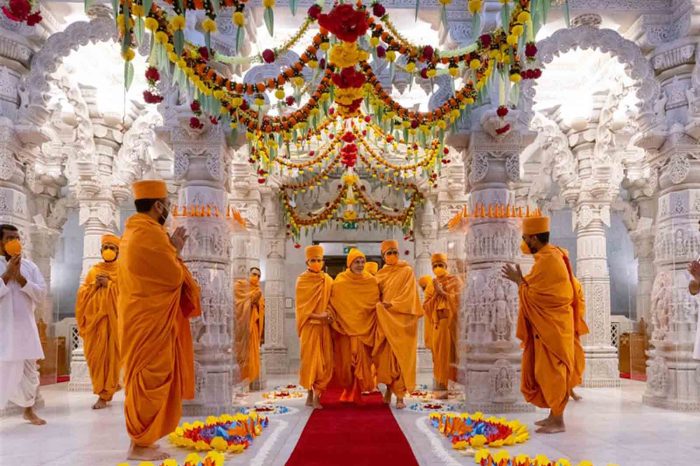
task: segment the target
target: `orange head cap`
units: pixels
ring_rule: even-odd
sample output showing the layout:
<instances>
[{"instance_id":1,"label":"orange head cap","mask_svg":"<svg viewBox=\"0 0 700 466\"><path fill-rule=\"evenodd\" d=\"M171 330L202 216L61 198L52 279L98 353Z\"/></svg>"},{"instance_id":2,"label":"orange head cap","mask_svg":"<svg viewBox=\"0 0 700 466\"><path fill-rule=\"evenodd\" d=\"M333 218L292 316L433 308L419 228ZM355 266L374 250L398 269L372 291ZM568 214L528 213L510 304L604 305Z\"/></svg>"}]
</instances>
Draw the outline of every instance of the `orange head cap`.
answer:
<instances>
[{"instance_id":1,"label":"orange head cap","mask_svg":"<svg viewBox=\"0 0 700 466\"><path fill-rule=\"evenodd\" d=\"M523 235L535 235L541 233L550 232L550 221L549 217L538 216L540 217L527 217L523 219L522 229Z\"/></svg>"},{"instance_id":2,"label":"orange head cap","mask_svg":"<svg viewBox=\"0 0 700 466\"><path fill-rule=\"evenodd\" d=\"M162 180L142 180L133 182L132 189L135 200L146 199L163 199L168 197L167 184Z\"/></svg>"}]
</instances>

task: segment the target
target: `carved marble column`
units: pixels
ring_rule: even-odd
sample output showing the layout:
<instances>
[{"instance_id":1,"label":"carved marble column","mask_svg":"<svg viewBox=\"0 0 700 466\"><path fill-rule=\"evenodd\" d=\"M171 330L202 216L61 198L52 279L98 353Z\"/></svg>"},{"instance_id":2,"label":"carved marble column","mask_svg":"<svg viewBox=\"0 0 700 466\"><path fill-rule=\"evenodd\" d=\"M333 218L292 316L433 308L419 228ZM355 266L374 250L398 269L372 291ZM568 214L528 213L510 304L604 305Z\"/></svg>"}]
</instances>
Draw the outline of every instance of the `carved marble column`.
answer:
<instances>
[{"instance_id":1,"label":"carved marble column","mask_svg":"<svg viewBox=\"0 0 700 466\"><path fill-rule=\"evenodd\" d=\"M212 415L230 411L233 403L233 386L239 379L238 367L233 356L233 292L230 271L230 227L225 217L180 217L176 223L187 228L189 237L183 252L184 261L201 287L202 316L190 320L195 353L195 399L183 402L183 414L187 416ZM175 181L181 183L177 202L180 206L197 207L215 206L223 214L228 204L225 186L228 151L220 129L208 127L202 132L176 127L170 132L170 142L175 154L174 171Z\"/></svg>"},{"instance_id":2,"label":"carved marble column","mask_svg":"<svg viewBox=\"0 0 700 466\"><path fill-rule=\"evenodd\" d=\"M637 140L637 145L647 150L647 157L656 175L653 179L659 188L655 227L654 258L656 273L651 293L651 349L647 353L647 384L643 399L644 404L680 411L700 411L700 362L691 358L700 308L700 301L687 292L689 278L687 263L697 258L700 247L700 234L697 229L700 218L700 152L698 148L700 121L700 63L697 59L697 28L692 37L680 38L652 52L651 62L661 84L662 92L655 105L656 121L661 122L657 127L642 134Z\"/></svg>"},{"instance_id":3,"label":"carved marble column","mask_svg":"<svg viewBox=\"0 0 700 466\"><path fill-rule=\"evenodd\" d=\"M520 392L520 373L521 349L515 336L518 308L517 286L501 277L501 267L506 263L519 263L520 231L516 219L478 218L471 220L466 239L467 280L460 335L465 339L466 353L460 354L463 375L461 381L465 386L467 411L482 410L488 412L508 412L532 410L532 406L525 402ZM472 133L466 159L470 196L470 212L478 204L506 204L514 202L514 194L509 185L519 179L519 153L535 138L533 133L513 131L497 141L491 134L479 131Z\"/></svg>"},{"instance_id":4,"label":"carved marble column","mask_svg":"<svg viewBox=\"0 0 700 466\"><path fill-rule=\"evenodd\" d=\"M416 239L415 266L415 274L417 279L426 274L432 276L431 254L441 248L437 244L437 232L438 228L434 202L429 197L423 206L417 230ZM431 373L433 368L432 355L424 340L425 332L425 318L419 320L418 333L418 342L417 371L421 373ZM421 299L423 299L422 291L421 293Z\"/></svg>"},{"instance_id":5,"label":"carved marble column","mask_svg":"<svg viewBox=\"0 0 700 466\"><path fill-rule=\"evenodd\" d=\"M279 204L275 192L266 192L263 196L263 217L262 222L263 256L265 272L265 294L266 304L265 343L262 349L262 358L268 374L287 374L289 369L288 350L284 343L285 299L285 245L286 241Z\"/></svg>"},{"instance_id":6,"label":"carved marble column","mask_svg":"<svg viewBox=\"0 0 700 466\"><path fill-rule=\"evenodd\" d=\"M636 314L634 320L638 321L643 319L648 326L651 321L651 297L653 284L655 276L654 253L654 233L651 222L645 225L640 224L645 220L649 220L645 217L641 217L639 221L640 225L635 230L631 232L631 236L634 246L634 250L638 263L638 278L636 298Z\"/></svg>"}]
</instances>

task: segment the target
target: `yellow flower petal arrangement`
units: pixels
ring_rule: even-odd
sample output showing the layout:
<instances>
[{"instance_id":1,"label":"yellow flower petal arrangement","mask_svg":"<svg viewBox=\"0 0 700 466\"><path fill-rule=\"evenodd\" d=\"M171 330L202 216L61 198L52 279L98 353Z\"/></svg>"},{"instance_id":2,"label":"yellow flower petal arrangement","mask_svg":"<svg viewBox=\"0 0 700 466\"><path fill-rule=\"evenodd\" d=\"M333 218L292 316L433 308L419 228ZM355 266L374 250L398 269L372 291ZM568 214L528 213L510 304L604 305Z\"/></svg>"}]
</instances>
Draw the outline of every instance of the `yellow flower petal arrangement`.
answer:
<instances>
[{"instance_id":1,"label":"yellow flower petal arrangement","mask_svg":"<svg viewBox=\"0 0 700 466\"><path fill-rule=\"evenodd\" d=\"M473 414L465 413L431 413L429 417L432 424L438 431L450 440L454 449L463 450L468 448L495 447L508 446L526 442L529 438L528 427L517 420L508 420L504 418L486 417L480 411Z\"/></svg>"},{"instance_id":2,"label":"yellow flower petal arrangement","mask_svg":"<svg viewBox=\"0 0 700 466\"><path fill-rule=\"evenodd\" d=\"M201 451L213 450L218 452L241 453L251 445L254 439L262 434L263 429L269 425L268 417L259 416L256 412L252 411L247 414L240 413L233 415L225 414L218 417L210 416L204 422L184 423L168 436L169 441L176 446Z\"/></svg>"},{"instance_id":3,"label":"yellow flower petal arrangement","mask_svg":"<svg viewBox=\"0 0 700 466\"><path fill-rule=\"evenodd\" d=\"M482 466L573 466L575 464L564 458L556 459L550 459L545 455L540 454L533 457L523 454L512 457L509 452L503 450L493 453L486 449L478 450L475 456L475 464ZM578 463L577 466L594 466L590 461L585 460ZM619 465L609 464L606 466L617 466Z\"/></svg>"},{"instance_id":4,"label":"yellow flower petal arrangement","mask_svg":"<svg viewBox=\"0 0 700 466\"><path fill-rule=\"evenodd\" d=\"M225 459L224 454L216 451L209 451L204 458L196 453L192 453L187 456L181 466L223 466ZM149 461L145 461L138 463L138 466L180 466L180 463L173 459L166 459L159 463L154 463ZM130 466L130 463L120 463L116 466Z\"/></svg>"}]
</instances>

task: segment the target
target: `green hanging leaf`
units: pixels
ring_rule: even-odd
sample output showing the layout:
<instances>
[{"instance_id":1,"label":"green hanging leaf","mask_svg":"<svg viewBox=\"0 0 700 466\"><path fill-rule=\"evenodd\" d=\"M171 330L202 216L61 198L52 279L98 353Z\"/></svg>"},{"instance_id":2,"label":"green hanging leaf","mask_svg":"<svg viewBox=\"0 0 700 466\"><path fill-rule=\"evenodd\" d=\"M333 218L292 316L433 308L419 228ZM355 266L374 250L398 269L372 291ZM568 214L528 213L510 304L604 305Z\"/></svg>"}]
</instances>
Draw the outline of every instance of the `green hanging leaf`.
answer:
<instances>
[{"instance_id":1,"label":"green hanging leaf","mask_svg":"<svg viewBox=\"0 0 700 466\"><path fill-rule=\"evenodd\" d=\"M125 90L127 90L128 91L133 81L134 77L134 68L132 62L128 61L130 62L125 62L124 67L124 82Z\"/></svg>"},{"instance_id":2,"label":"green hanging leaf","mask_svg":"<svg viewBox=\"0 0 700 466\"><path fill-rule=\"evenodd\" d=\"M542 24L546 23L550 8L551 4L551 0L542 0L544 1L540 1L540 7L542 14Z\"/></svg>"},{"instance_id":3,"label":"green hanging leaf","mask_svg":"<svg viewBox=\"0 0 700 466\"><path fill-rule=\"evenodd\" d=\"M389 70L389 77L390 83L392 83L393 84L395 76L395 64L393 61L390 63Z\"/></svg>"},{"instance_id":4,"label":"green hanging leaf","mask_svg":"<svg viewBox=\"0 0 700 466\"><path fill-rule=\"evenodd\" d=\"M446 31L448 28L448 20L446 6L443 4L441 8L440 16L441 20L441 24Z\"/></svg>"},{"instance_id":5,"label":"green hanging leaf","mask_svg":"<svg viewBox=\"0 0 700 466\"><path fill-rule=\"evenodd\" d=\"M268 32L271 37L275 36L274 35L274 16L273 9L271 8L265 8L264 15L264 21Z\"/></svg>"},{"instance_id":6,"label":"green hanging leaf","mask_svg":"<svg viewBox=\"0 0 700 466\"><path fill-rule=\"evenodd\" d=\"M235 54L239 53L240 50L244 40L245 32L244 27L238 27L237 30L236 34L235 47Z\"/></svg>"},{"instance_id":7,"label":"green hanging leaf","mask_svg":"<svg viewBox=\"0 0 700 466\"><path fill-rule=\"evenodd\" d=\"M219 2L214 0L215 1L210 1L209 3L212 7L212 11L216 17L217 16L218 16L220 9L220 7Z\"/></svg>"},{"instance_id":8,"label":"green hanging leaf","mask_svg":"<svg viewBox=\"0 0 700 466\"><path fill-rule=\"evenodd\" d=\"M415 9L415 21L417 21L418 17L419 10L420 0L416 0Z\"/></svg>"},{"instance_id":9,"label":"green hanging leaf","mask_svg":"<svg viewBox=\"0 0 700 466\"><path fill-rule=\"evenodd\" d=\"M481 19L480 14L476 13L478 14L473 15L472 20L472 38L475 42L477 38L478 38L480 34L481 24Z\"/></svg>"},{"instance_id":10,"label":"green hanging leaf","mask_svg":"<svg viewBox=\"0 0 700 466\"><path fill-rule=\"evenodd\" d=\"M296 15L297 7L297 0L290 0L289 4L292 15L294 16Z\"/></svg>"},{"instance_id":11,"label":"green hanging leaf","mask_svg":"<svg viewBox=\"0 0 700 466\"><path fill-rule=\"evenodd\" d=\"M90 6L93 4L93 0L84 0L84 11L87 12ZM116 14L115 15L116 17Z\"/></svg>"},{"instance_id":12,"label":"green hanging leaf","mask_svg":"<svg viewBox=\"0 0 700 466\"><path fill-rule=\"evenodd\" d=\"M152 6L153 0L143 0L142 3L143 11L147 18L150 11Z\"/></svg>"},{"instance_id":13,"label":"green hanging leaf","mask_svg":"<svg viewBox=\"0 0 700 466\"><path fill-rule=\"evenodd\" d=\"M115 26L116 24L116 19L118 15L119 11L118 10L118 0L111 0L111 2L113 9L115 21ZM91 0L87 0L85 1L86 7L86 11L88 7L88 4L92 4Z\"/></svg>"},{"instance_id":14,"label":"green hanging leaf","mask_svg":"<svg viewBox=\"0 0 700 466\"><path fill-rule=\"evenodd\" d=\"M134 29L134 33L136 41L137 46L140 46L143 40L143 39L145 32L144 22L142 17L138 16L136 19L136 21Z\"/></svg>"},{"instance_id":15,"label":"green hanging leaf","mask_svg":"<svg viewBox=\"0 0 700 466\"><path fill-rule=\"evenodd\" d=\"M211 34L210 32L206 32L205 35L205 44L206 48L210 51L211 54Z\"/></svg>"},{"instance_id":16,"label":"green hanging leaf","mask_svg":"<svg viewBox=\"0 0 700 466\"><path fill-rule=\"evenodd\" d=\"M568 29L571 27L570 17L570 13L568 0L565 0L563 5L564 11L565 21Z\"/></svg>"},{"instance_id":17,"label":"green hanging leaf","mask_svg":"<svg viewBox=\"0 0 700 466\"><path fill-rule=\"evenodd\" d=\"M174 40L174 45L175 53L180 56L181 56L182 52L184 48L184 33L181 29L177 31L176 30L173 36Z\"/></svg>"},{"instance_id":18,"label":"green hanging leaf","mask_svg":"<svg viewBox=\"0 0 700 466\"><path fill-rule=\"evenodd\" d=\"M507 32L509 28L508 29L509 23L509 16L510 18L508 4L503 4L502 8L501 9L501 22L503 29Z\"/></svg>"}]
</instances>

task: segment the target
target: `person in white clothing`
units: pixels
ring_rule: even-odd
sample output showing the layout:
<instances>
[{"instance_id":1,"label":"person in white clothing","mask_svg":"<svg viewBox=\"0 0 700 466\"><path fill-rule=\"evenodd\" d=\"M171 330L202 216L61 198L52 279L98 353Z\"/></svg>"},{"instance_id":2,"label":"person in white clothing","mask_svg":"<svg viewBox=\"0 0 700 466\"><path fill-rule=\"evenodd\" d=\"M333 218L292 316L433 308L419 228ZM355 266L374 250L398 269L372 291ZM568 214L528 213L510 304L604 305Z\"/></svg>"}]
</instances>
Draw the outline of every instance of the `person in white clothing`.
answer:
<instances>
[{"instance_id":1,"label":"person in white clothing","mask_svg":"<svg viewBox=\"0 0 700 466\"><path fill-rule=\"evenodd\" d=\"M688 266L688 270L692 278L688 286L689 291L691 295L697 295L700 291L700 259L691 262ZM693 359L700 360L700 314L699 314L693 353Z\"/></svg>"},{"instance_id":2,"label":"person in white clothing","mask_svg":"<svg viewBox=\"0 0 700 466\"><path fill-rule=\"evenodd\" d=\"M0 408L4 408L8 402L24 408L24 418L34 425L47 424L34 411L39 389L39 374L36 361L44 358L34 314L36 306L44 299L46 292L46 284L36 264L21 256L21 246L18 228L12 225L0 224Z\"/></svg>"}]
</instances>

